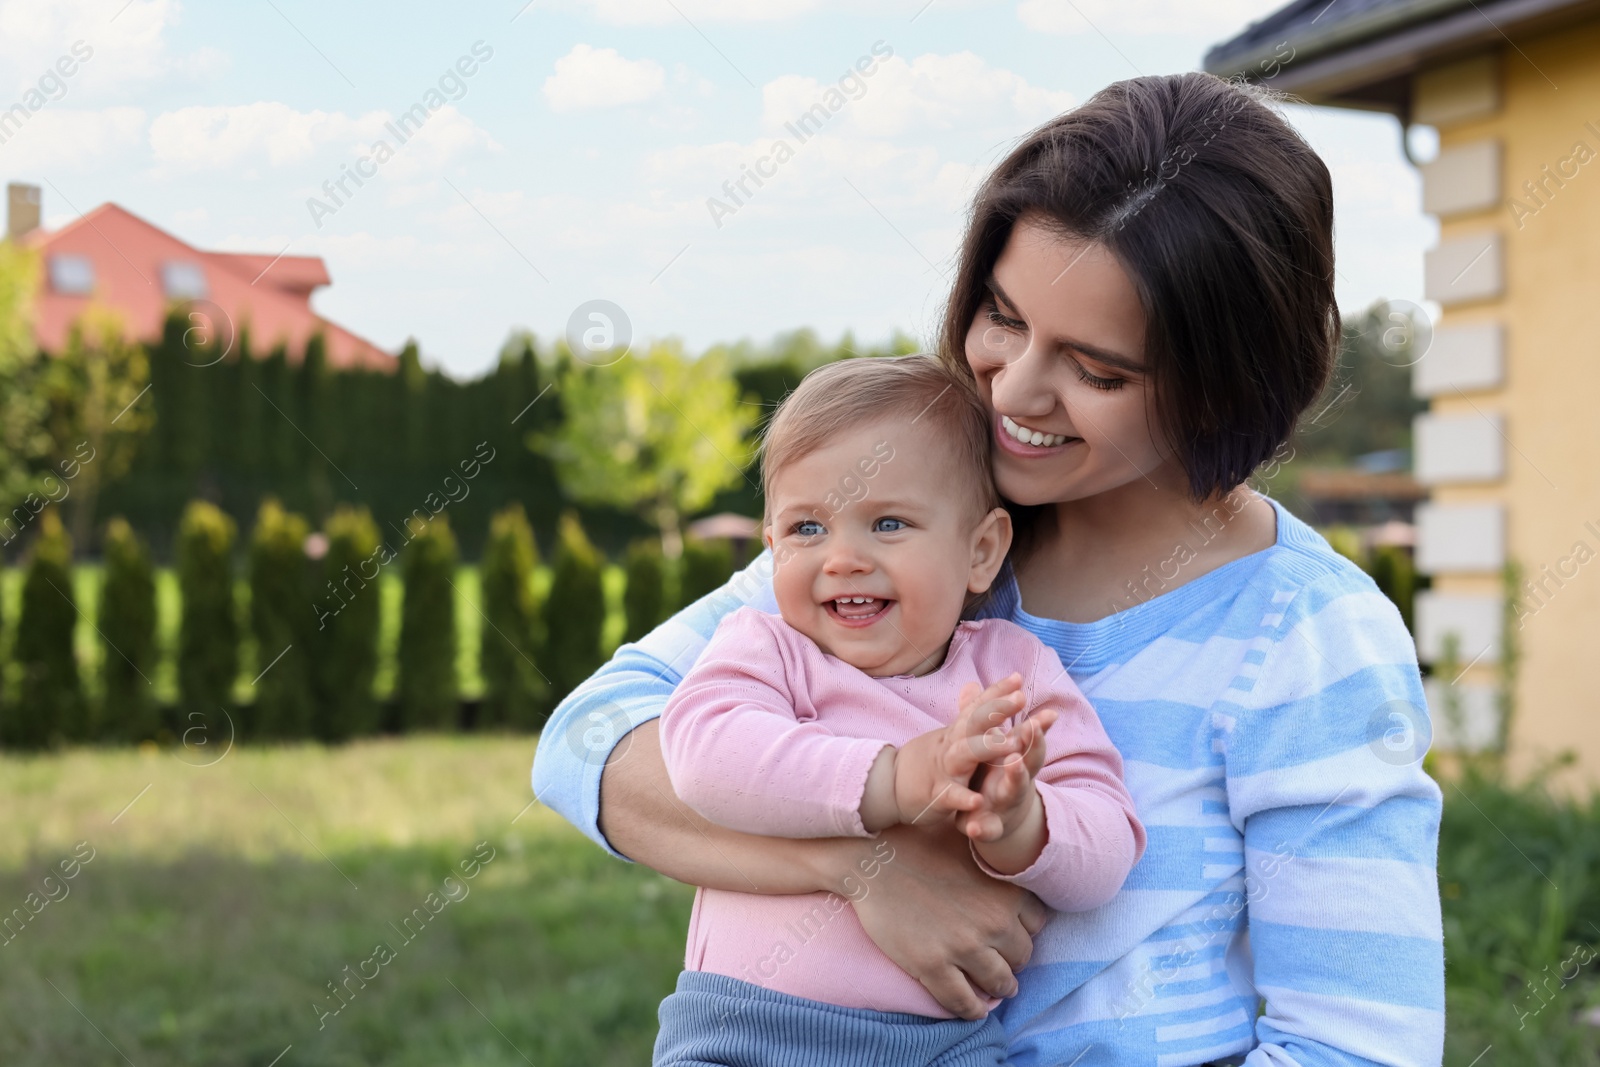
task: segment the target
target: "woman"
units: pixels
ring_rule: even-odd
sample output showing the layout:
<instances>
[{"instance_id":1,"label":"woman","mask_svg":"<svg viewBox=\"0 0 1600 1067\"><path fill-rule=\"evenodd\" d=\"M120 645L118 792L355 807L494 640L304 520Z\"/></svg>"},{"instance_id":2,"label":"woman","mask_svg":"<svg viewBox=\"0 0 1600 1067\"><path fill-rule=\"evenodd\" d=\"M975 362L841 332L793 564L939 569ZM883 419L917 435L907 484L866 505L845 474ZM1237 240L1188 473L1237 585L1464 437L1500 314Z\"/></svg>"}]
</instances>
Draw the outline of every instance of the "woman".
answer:
<instances>
[{"instance_id":1,"label":"woman","mask_svg":"<svg viewBox=\"0 0 1600 1067\"><path fill-rule=\"evenodd\" d=\"M960 839L903 827L884 832L894 858L884 863L873 839L786 840L745 835L710 824L676 801L661 760L655 717L722 617L745 602L773 611L769 554L617 656L558 706L543 734L532 774L536 795L613 853L689 884L764 893L841 892L879 946L953 1012L974 1018L980 991L999 997L1012 1063L1181 1067L1223 1060L1251 1064L1439 1064L1443 1039L1443 959L1435 864L1441 793L1420 767L1429 731L1413 644L1393 605L1315 532L1243 483L1282 446L1331 373L1339 331L1333 286L1331 182L1325 165L1275 112L1246 90L1198 73L1119 82L1028 136L978 190L940 338L939 356L972 375L994 419L994 475L1017 520L1018 541L986 612L1019 622L1056 651L1120 750L1150 845L1120 894L1094 913L1050 915L1032 895L981 875Z\"/></svg>"}]
</instances>

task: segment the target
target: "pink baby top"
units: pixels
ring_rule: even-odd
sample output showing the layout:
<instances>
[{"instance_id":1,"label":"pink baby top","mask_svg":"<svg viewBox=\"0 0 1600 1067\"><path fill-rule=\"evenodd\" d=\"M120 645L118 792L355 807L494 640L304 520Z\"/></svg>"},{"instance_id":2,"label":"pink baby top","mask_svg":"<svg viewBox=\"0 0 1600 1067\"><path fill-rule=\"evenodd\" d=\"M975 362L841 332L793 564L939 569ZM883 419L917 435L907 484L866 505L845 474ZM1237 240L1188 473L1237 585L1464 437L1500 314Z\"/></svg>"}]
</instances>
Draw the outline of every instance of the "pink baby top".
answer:
<instances>
[{"instance_id":1,"label":"pink baby top","mask_svg":"<svg viewBox=\"0 0 1600 1067\"><path fill-rule=\"evenodd\" d=\"M792 838L869 836L858 813L869 770L885 743L897 746L955 720L960 688L970 680L988 685L1015 671L1022 675L1026 702L1013 724L1037 708L1053 707L1060 715L1046 733L1047 759L1037 779L1049 838L1036 862L1016 875L1000 874L972 852L980 870L1031 890L1049 907L1064 911L1087 911L1111 900L1144 850L1145 834L1123 782L1121 759L1091 708L1053 652L1020 626L1000 618L959 623L942 666L926 675L875 678L826 653L778 617L745 606L727 616L664 710L660 730L663 757L678 797L713 822L743 832ZM782 992L847 1007L953 1017L917 980L901 969L866 935L850 902L834 893L767 895L700 888L695 897L684 968L728 975ZM874 860L856 881L869 893L878 866ZM886 862L893 854L886 840L876 850ZM991 1011L1000 999L984 998Z\"/></svg>"}]
</instances>

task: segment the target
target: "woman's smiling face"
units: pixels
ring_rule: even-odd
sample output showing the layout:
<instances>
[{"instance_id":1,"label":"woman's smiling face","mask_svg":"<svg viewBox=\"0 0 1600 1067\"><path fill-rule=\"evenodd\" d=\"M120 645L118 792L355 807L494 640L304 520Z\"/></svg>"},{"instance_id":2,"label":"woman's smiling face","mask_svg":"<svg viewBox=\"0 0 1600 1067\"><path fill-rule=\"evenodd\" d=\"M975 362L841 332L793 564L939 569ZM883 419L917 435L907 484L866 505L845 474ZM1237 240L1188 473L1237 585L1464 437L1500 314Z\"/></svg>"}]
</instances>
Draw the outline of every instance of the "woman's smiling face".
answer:
<instances>
[{"instance_id":1,"label":"woman's smiling face","mask_svg":"<svg viewBox=\"0 0 1600 1067\"><path fill-rule=\"evenodd\" d=\"M1166 487L1178 473L1172 451L1151 421L1151 385L1144 353L1145 315L1133 283L1115 257L1102 245L1063 238L1027 216L1017 221L993 269L966 338L965 353L981 394L994 416L994 474L1001 493L1016 504L1040 504L1089 498L1142 479Z\"/></svg>"}]
</instances>

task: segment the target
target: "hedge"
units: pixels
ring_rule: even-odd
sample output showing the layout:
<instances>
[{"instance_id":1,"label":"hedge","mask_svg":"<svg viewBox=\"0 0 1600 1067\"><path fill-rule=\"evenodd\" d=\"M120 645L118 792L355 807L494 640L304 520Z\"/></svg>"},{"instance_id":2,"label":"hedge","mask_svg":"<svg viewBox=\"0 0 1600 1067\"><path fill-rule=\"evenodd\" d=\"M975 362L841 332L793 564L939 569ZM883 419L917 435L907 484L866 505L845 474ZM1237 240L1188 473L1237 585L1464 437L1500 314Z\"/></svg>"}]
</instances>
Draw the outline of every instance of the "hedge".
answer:
<instances>
[{"instance_id":1,"label":"hedge","mask_svg":"<svg viewBox=\"0 0 1600 1067\"><path fill-rule=\"evenodd\" d=\"M721 587L733 575L734 569L731 543L725 540L707 541L689 538L684 544L683 553L679 563L680 576L677 606L679 610Z\"/></svg>"}]
</instances>

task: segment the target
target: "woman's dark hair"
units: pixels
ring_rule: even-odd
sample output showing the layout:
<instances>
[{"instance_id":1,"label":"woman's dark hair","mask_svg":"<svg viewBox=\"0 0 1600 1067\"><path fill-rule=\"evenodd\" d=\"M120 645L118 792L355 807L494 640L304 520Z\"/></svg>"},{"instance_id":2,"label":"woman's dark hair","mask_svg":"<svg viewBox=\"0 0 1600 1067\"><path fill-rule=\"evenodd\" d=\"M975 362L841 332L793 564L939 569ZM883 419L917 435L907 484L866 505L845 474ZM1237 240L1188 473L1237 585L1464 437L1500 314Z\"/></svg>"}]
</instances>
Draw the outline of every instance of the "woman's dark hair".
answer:
<instances>
[{"instance_id":1,"label":"woman's dark hair","mask_svg":"<svg viewBox=\"0 0 1600 1067\"><path fill-rule=\"evenodd\" d=\"M1151 378L1155 424L1164 428L1197 502L1235 488L1280 447L1329 378L1337 350L1339 319L1334 293L1333 202L1329 170L1316 153L1264 99L1266 94L1201 72L1119 81L1029 134L989 176L976 195L940 337L940 358L970 375L964 349L970 325L987 291L987 282L1016 222L1024 216L1068 238L1101 244L1115 256L1138 291L1147 319L1145 359Z\"/></svg>"}]
</instances>

